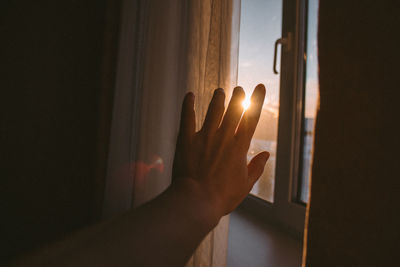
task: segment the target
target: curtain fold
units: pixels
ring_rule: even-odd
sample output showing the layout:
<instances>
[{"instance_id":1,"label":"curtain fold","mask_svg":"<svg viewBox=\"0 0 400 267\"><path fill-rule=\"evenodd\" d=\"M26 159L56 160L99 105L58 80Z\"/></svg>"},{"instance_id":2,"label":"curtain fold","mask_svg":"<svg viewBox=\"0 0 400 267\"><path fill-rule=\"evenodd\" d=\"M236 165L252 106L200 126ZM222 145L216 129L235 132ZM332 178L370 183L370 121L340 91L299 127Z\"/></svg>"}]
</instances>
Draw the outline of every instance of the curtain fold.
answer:
<instances>
[{"instance_id":1,"label":"curtain fold","mask_svg":"<svg viewBox=\"0 0 400 267\"><path fill-rule=\"evenodd\" d=\"M224 88L228 99L236 82L237 66L240 0L152 0L148 1L138 0L125 0L123 12L120 42L120 48L113 121L105 196L104 215L109 216L140 205L150 200L166 189L171 181L172 166L178 129L181 104L186 91L193 91L196 96L196 116L197 128L200 128L214 90L220 87ZM226 260L229 216L222 218L219 224L202 242L186 266L226 266Z\"/></svg>"}]
</instances>

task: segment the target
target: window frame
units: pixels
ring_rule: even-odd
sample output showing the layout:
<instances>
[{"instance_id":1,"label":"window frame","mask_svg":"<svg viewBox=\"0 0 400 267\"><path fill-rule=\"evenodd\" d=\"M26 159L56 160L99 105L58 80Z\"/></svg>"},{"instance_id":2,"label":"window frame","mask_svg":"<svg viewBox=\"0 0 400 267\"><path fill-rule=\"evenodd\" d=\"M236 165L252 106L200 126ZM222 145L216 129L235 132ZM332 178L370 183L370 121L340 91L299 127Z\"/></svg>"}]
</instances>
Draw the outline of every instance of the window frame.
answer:
<instances>
[{"instance_id":1,"label":"window frame","mask_svg":"<svg viewBox=\"0 0 400 267\"><path fill-rule=\"evenodd\" d=\"M274 199L273 203L269 202L251 194L242 202L241 207L250 211L262 220L278 225L299 238L303 237L306 208L306 204L298 201L298 186L300 182L300 175L302 159L302 138L304 103L305 56L306 48L307 18L307 0L292 1L288 0L282 0L282 37L287 39L288 43L281 48L280 93L279 122L278 120L278 142L276 156Z\"/></svg>"}]
</instances>

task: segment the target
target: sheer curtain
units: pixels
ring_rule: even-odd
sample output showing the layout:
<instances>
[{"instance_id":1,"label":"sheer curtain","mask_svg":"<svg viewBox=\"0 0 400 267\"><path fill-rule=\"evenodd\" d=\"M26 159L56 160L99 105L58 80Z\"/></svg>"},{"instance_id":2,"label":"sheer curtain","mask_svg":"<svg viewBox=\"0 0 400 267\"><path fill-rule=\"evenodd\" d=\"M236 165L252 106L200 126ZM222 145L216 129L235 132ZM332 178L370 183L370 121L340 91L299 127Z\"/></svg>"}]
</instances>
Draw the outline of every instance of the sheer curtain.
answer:
<instances>
[{"instance_id":1,"label":"sheer curtain","mask_svg":"<svg viewBox=\"0 0 400 267\"><path fill-rule=\"evenodd\" d=\"M240 0L124 0L121 24L119 60L117 74L114 108L104 206L104 216L107 217L140 205L156 196L169 186L171 179L172 165L178 129L181 102L186 91L193 91L196 96L197 127L200 128L214 89L221 87L225 89L228 99L236 83ZM229 217L225 216L219 224L203 241L186 266L226 266L226 259Z\"/></svg>"},{"instance_id":2,"label":"sheer curtain","mask_svg":"<svg viewBox=\"0 0 400 267\"><path fill-rule=\"evenodd\" d=\"M225 0L195 0L189 1L188 14L189 14L187 38L188 44L186 54L187 78L185 87L194 92L197 97L195 106L196 110L197 127L200 128L206 113L209 101L212 97L213 89L220 87L224 88L228 96L236 83L237 69L238 46L239 18L240 5L239 1ZM225 266L226 262L229 216L223 217L218 225L203 241L187 265L188 266Z\"/></svg>"}]
</instances>

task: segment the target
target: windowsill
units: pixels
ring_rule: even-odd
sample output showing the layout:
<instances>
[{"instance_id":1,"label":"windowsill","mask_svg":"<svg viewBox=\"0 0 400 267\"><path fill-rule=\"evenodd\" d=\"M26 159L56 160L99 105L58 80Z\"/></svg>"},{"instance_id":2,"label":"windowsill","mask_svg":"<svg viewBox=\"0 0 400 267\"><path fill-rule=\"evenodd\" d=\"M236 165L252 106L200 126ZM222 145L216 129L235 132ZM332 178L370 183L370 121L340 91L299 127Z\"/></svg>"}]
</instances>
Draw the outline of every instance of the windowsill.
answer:
<instances>
[{"instance_id":1,"label":"windowsill","mask_svg":"<svg viewBox=\"0 0 400 267\"><path fill-rule=\"evenodd\" d=\"M292 267L301 266L302 254L302 241L283 231L272 225L264 223L248 212L241 208L232 213L230 217L229 234L228 248L227 267L233 267L250 266L254 267L263 266L274 266L279 267L284 266L288 266Z\"/></svg>"}]
</instances>

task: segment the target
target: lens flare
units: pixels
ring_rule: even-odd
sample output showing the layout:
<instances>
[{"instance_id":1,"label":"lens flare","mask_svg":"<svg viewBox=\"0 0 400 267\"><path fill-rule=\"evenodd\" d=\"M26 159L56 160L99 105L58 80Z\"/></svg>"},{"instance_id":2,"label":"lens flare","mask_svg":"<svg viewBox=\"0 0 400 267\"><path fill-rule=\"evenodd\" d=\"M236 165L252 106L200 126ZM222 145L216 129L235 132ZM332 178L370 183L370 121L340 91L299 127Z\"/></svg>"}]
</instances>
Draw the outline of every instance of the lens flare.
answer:
<instances>
[{"instance_id":1,"label":"lens flare","mask_svg":"<svg viewBox=\"0 0 400 267\"><path fill-rule=\"evenodd\" d=\"M244 109L245 110L246 110L250 107L251 103L250 98L246 97L244 101L243 100L242 105Z\"/></svg>"}]
</instances>

